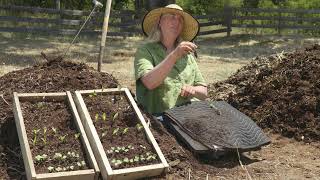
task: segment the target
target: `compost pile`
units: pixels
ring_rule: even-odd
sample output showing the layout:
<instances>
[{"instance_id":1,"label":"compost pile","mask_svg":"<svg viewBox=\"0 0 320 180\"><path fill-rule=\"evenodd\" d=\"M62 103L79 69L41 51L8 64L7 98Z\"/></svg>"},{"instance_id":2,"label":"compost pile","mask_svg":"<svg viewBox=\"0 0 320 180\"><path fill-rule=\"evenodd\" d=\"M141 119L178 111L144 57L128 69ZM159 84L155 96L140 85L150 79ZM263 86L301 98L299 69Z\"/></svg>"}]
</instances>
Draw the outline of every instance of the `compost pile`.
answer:
<instances>
[{"instance_id":1,"label":"compost pile","mask_svg":"<svg viewBox=\"0 0 320 180\"><path fill-rule=\"evenodd\" d=\"M285 136L308 142L316 141L320 141L320 45L315 45L289 53L283 53L266 57L257 57L248 65L242 68L232 76L225 81L210 85L210 90L209 95L211 100L225 100L257 122L260 127L270 129Z\"/></svg>"}]
</instances>

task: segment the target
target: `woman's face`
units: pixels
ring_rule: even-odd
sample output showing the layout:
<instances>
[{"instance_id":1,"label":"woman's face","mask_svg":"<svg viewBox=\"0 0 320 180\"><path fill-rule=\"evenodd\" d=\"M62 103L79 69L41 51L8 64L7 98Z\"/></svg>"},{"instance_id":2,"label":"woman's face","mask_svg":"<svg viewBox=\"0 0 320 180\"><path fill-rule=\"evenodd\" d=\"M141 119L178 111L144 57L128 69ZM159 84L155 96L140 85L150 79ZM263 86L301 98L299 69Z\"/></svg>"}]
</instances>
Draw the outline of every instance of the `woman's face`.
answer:
<instances>
[{"instance_id":1,"label":"woman's face","mask_svg":"<svg viewBox=\"0 0 320 180\"><path fill-rule=\"evenodd\" d=\"M171 36L176 39L180 34L182 30L183 26L183 18L181 15L172 13L165 13L167 14L163 14L160 19L159 26L163 35L170 36Z\"/></svg>"}]
</instances>

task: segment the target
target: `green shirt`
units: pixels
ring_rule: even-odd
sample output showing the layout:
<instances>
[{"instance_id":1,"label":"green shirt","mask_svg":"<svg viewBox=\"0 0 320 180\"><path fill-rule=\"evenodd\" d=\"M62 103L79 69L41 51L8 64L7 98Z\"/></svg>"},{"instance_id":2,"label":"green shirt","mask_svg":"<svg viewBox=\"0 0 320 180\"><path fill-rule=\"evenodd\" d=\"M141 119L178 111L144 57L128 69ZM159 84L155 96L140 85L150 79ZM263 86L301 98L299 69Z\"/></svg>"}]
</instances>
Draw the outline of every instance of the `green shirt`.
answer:
<instances>
[{"instance_id":1,"label":"green shirt","mask_svg":"<svg viewBox=\"0 0 320 180\"><path fill-rule=\"evenodd\" d=\"M148 90L143 84L140 79L144 75L153 69L153 68L164 60L166 56L166 51L161 43L148 43L139 47L135 55L134 66L135 71L136 87L137 101L150 113L161 113L168 109L191 101L191 97L184 97L180 96L181 88L185 85L202 85L206 86L204 79L200 72L194 57L193 55L189 54L185 56L178 60L171 70L168 75L164 80L163 83L156 88L152 90Z\"/></svg>"}]
</instances>

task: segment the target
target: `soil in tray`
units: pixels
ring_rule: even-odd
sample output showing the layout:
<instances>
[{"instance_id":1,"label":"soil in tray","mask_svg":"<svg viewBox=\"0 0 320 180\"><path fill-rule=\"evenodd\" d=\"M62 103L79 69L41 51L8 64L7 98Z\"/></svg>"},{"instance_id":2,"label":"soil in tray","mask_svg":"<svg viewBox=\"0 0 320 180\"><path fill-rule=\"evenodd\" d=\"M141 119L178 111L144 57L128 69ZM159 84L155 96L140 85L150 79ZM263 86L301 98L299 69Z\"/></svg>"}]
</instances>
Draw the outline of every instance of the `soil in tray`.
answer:
<instances>
[{"instance_id":1,"label":"soil in tray","mask_svg":"<svg viewBox=\"0 0 320 180\"><path fill-rule=\"evenodd\" d=\"M108 92L108 94L92 93L87 95L83 95L84 100L99 137L112 168L115 169L127 168L160 163L159 159L152 145L148 143L144 130L134 110L131 106L124 93L120 92Z\"/></svg>"},{"instance_id":2,"label":"soil in tray","mask_svg":"<svg viewBox=\"0 0 320 180\"><path fill-rule=\"evenodd\" d=\"M33 160L35 165L36 173L44 173L66 171L72 171L82 169L88 169L87 163L80 138L80 134L78 132L70 109L67 101L57 102L37 102L35 103L26 101L21 103L21 106L29 144L32 154ZM36 132L36 138L34 137Z\"/></svg>"}]
</instances>

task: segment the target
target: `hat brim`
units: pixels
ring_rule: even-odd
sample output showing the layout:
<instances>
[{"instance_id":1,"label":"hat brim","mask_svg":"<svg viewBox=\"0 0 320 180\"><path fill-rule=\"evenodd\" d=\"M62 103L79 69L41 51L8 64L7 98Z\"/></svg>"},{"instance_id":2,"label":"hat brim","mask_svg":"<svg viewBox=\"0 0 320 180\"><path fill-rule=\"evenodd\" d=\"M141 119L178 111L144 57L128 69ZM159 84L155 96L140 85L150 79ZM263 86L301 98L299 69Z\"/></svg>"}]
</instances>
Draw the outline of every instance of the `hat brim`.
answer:
<instances>
[{"instance_id":1,"label":"hat brim","mask_svg":"<svg viewBox=\"0 0 320 180\"><path fill-rule=\"evenodd\" d=\"M160 8L154 9L148 12L144 17L142 23L142 27L143 33L147 36L149 36L152 29L158 22L161 15L167 13L174 13L178 14L182 16L184 20L183 29L180 36L183 40L187 41L191 41L198 35L199 31L199 23L193 16L188 13L178 9L165 7Z\"/></svg>"}]
</instances>

